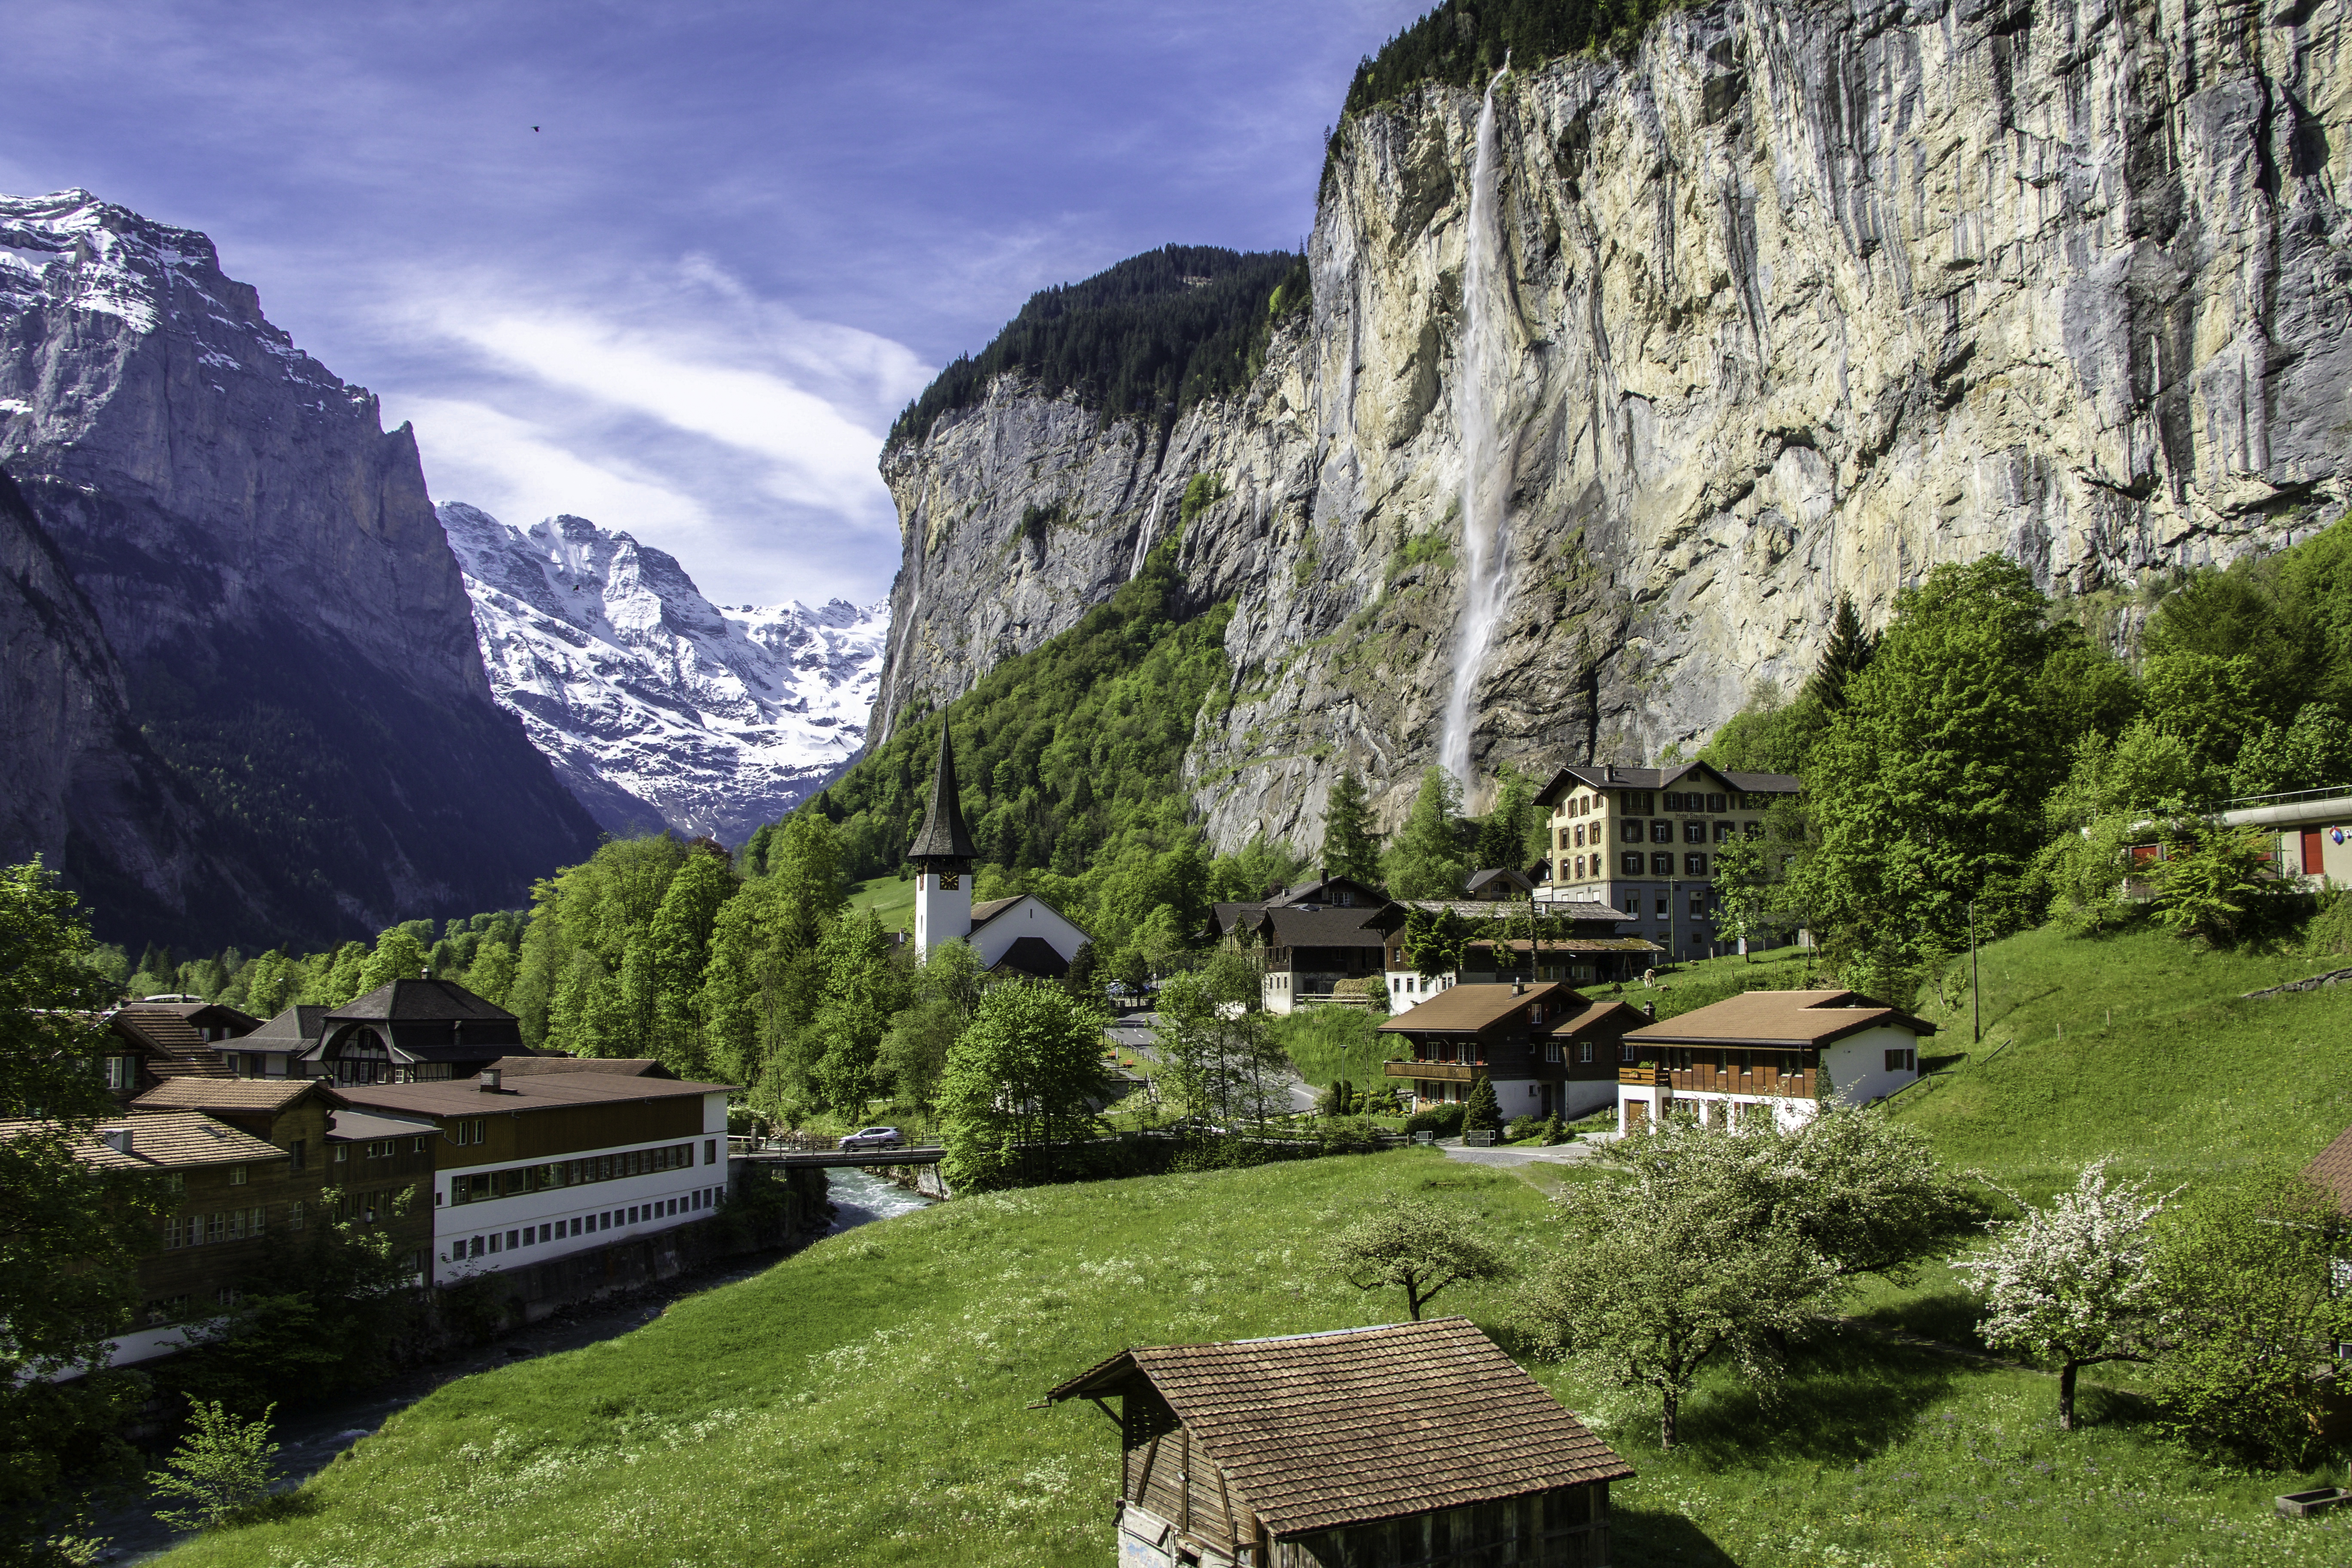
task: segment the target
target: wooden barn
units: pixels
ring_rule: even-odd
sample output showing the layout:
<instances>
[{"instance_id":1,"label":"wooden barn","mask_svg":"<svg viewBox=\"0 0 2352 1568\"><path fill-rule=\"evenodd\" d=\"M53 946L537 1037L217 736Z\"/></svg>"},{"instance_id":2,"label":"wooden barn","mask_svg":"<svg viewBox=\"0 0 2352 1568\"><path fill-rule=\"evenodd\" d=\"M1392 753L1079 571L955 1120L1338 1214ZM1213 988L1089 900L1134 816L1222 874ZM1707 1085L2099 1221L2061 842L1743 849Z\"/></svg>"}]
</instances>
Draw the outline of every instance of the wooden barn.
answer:
<instances>
[{"instance_id":1,"label":"wooden barn","mask_svg":"<svg viewBox=\"0 0 2352 1568\"><path fill-rule=\"evenodd\" d=\"M1634 1472L1464 1317L1246 1342L1129 1349L1049 1392L1045 1402L1090 1399L1120 1426L1123 1483L1116 1532L1120 1568L1604 1568L1609 1560L1609 1484Z\"/></svg>"}]
</instances>

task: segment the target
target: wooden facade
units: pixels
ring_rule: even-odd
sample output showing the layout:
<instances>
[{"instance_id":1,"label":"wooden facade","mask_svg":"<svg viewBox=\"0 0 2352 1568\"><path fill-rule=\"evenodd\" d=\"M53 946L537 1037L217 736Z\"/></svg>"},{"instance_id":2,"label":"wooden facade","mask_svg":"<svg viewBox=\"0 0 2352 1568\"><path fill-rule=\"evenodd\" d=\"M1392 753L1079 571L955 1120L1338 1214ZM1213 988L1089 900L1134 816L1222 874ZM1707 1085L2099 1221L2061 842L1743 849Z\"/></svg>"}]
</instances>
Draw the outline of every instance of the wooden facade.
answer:
<instances>
[{"instance_id":1,"label":"wooden facade","mask_svg":"<svg viewBox=\"0 0 2352 1568\"><path fill-rule=\"evenodd\" d=\"M1384 1073L1426 1104L1464 1100L1475 1080L1483 1077L1497 1085L1498 1107L1505 1117L1578 1113L1607 1100L1619 1073L1618 1039L1633 1023L1647 1021L1625 1008L1622 1019L1561 983L1469 984L1454 986L1381 1025L1381 1034L1407 1042L1412 1055L1384 1063ZM1587 1037L1575 1032L1580 1024L1589 1024Z\"/></svg>"},{"instance_id":2,"label":"wooden facade","mask_svg":"<svg viewBox=\"0 0 2352 1568\"><path fill-rule=\"evenodd\" d=\"M1047 1403L1084 1397L1113 1415L1119 1426L1122 1462L1115 1547L1124 1568L1606 1568L1609 1559L1609 1485L1633 1471L1465 1320L1453 1319L1225 1344L1129 1350L1047 1394Z\"/></svg>"}]
</instances>

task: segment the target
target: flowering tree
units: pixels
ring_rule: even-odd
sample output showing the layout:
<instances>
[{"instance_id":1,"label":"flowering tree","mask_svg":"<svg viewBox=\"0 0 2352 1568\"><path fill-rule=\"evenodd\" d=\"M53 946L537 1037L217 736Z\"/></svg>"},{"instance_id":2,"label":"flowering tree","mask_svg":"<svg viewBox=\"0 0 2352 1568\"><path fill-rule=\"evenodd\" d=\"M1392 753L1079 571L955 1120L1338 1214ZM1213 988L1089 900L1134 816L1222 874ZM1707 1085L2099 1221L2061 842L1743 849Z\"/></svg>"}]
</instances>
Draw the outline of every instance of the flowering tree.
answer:
<instances>
[{"instance_id":1,"label":"flowering tree","mask_svg":"<svg viewBox=\"0 0 2352 1568\"><path fill-rule=\"evenodd\" d=\"M2084 1167L2073 1192L2061 1193L2046 1209L2038 1209L2002 1189L2025 1213L2017 1220L1986 1222L1996 1240L1980 1257L1956 1262L1990 1309L1979 1326L1986 1343L1996 1348L2012 1349L2058 1362L2061 1429L2073 1430L2077 1373L2082 1367L2111 1361L2147 1362L2160 1307L2149 1224L2179 1191L2151 1197L2137 1182L2109 1182L2105 1159Z\"/></svg>"}]
</instances>

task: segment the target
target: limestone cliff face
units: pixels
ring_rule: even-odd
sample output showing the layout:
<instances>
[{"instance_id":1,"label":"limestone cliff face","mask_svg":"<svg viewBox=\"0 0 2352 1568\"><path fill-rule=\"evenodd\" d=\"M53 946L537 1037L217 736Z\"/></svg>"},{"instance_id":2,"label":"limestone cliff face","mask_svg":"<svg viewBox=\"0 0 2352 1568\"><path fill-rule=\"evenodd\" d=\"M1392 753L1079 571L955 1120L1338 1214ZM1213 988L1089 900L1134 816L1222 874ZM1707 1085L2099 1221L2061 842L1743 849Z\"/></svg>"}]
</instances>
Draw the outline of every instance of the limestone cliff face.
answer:
<instances>
[{"instance_id":1,"label":"limestone cliff face","mask_svg":"<svg viewBox=\"0 0 2352 1568\"><path fill-rule=\"evenodd\" d=\"M223 275L210 241L73 191L36 198L0 197L0 452L117 658L130 715L205 812L209 846L266 883L266 896L239 898L233 884L190 891L159 876L100 905L100 930L134 934L196 927L198 942L313 942L372 933L392 921L519 904L533 878L593 848L594 826L489 694L463 578L430 504L410 431L383 432L373 395L341 382L264 319L254 289Z\"/></svg>"},{"instance_id":2,"label":"limestone cliff face","mask_svg":"<svg viewBox=\"0 0 2352 1568\"><path fill-rule=\"evenodd\" d=\"M2352 426L2352 259L2338 197L2352 152L2343 0L2219 10L2159 4L1723 4L1663 19L1629 59L1561 59L1496 87L1500 259L1488 305L1504 347L1491 400L1507 487L1505 608L1474 688L1473 767L1642 759L1711 731L1763 680L1794 681L1811 668L1841 592L1881 619L1893 595L1937 563L2005 552L2055 590L2086 591L2284 542L2342 511ZM885 457L908 542L880 711L918 693L952 697L995 659L1060 630L1119 579L1193 472L1217 474L1226 496L1185 530L1185 574L1204 602L1233 595L1236 703L1194 736L1197 801L1224 847L1261 829L1307 844L1339 761L1363 767L1396 814L1435 748L1464 596L1458 359L1477 95L1435 87L1347 125L1310 241L1316 302L1244 395L1195 412L1160 441L1000 384L992 400Z\"/></svg>"}]
</instances>

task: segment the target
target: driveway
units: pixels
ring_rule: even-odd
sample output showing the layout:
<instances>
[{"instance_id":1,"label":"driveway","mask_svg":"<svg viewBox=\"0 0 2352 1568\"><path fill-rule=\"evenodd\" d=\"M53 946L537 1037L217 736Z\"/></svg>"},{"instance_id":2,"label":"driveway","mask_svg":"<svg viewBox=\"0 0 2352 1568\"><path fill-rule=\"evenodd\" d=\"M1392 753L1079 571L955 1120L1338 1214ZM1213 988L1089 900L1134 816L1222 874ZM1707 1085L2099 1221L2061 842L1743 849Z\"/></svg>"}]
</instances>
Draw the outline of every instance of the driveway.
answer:
<instances>
[{"instance_id":1,"label":"driveway","mask_svg":"<svg viewBox=\"0 0 2352 1568\"><path fill-rule=\"evenodd\" d=\"M1534 1145L1473 1148L1463 1146L1459 1137L1441 1139L1438 1144L1448 1159L1474 1164L1501 1167L1508 1167L1537 1163L1577 1163L1599 1157L1605 1148L1607 1140L1596 1141L1589 1139L1551 1146Z\"/></svg>"}]
</instances>

